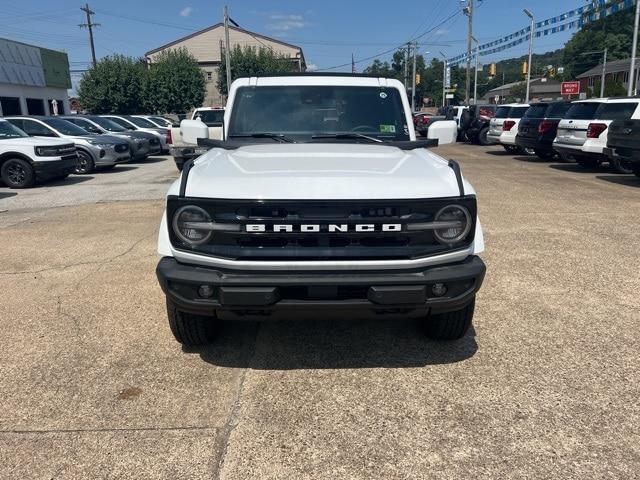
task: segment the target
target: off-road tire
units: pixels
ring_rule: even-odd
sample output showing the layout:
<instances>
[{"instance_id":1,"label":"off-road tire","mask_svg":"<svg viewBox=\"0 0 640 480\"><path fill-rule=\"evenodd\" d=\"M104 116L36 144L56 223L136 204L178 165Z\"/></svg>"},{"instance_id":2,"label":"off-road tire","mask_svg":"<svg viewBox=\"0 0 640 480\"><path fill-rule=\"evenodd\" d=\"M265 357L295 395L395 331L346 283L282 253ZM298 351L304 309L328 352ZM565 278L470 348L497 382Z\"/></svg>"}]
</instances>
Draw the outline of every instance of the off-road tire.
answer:
<instances>
[{"instance_id":1,"label":"off-road tire","mask_svg":"<svg viewBox=\"0 0 640 480\"><path fill-rule=\"evenodd\" d=\"M435 340L455 340L464 337L472 323L474 313L475 301L475 297L467 306L459 310L445 313L432 315L428 316L423 322L423 328L426 336Z\"/></svg>"},{"instance_id":2,"label":"off-road tire","mask_svg":"<svg viewBox=\"0 0 640 480\"><path fill-rule=\"evenodd\" d=\"M78 157L76 162L75 173L78 174L89 174L93 172L95 168L95 165L91 155L83 150L77 149Z\"/></svg>"},{"instance_id":3,"label":"off-road tire","mask_svg":"<svg viewBox=\"0 0 640 480\"><path fill-rule=\"evenodd\" d=\"M33 167L26 161L20 158L10 158L3 163L0 169L0 176L5 185L10 188L27 188L33 186L35 182L35 173Z\"/></svg>"},{"instance_id":4,"label":"off-road tire","mask_svg":"<svg viewBox=\"0 0 640 480\"><path fill-rule=\"evenodd\" d=\"M168 318L171 331L178 342L186 346L196 346L209 344L214 339L217 325L217 319L213 316L205 316L188 313L180 311L173 302L168 299L166 301Z\"/></svg>"},{"instance_id":5,"label":"off-road tire","mask_svg":"<svg viewBox=\"0 0 640 480\"><path fill-rule=\"evenodd\" d=\"M616 173L623 174L630 174L634 173L631 162L623 160L622 161L618 158L611 158L609 161L611 170Z\"/></svg>"},{"instance_id":6,"label":"off-road tire","mask_svg":"<svg viewBox=\"0 0 640 480\"><path fill-rule=\"evenodd\" d=\"M537 157L543 160L549 160L553 158L554 154L553 152L545 151L547 150L534 149L534 152Z\"/></svg>"},{"instance_id":7,"label":"off-road tire","mask_svg":"<svg viewBox=\"0 0 640 480\"><path fill-rule=\"evenodd\" d=\"M477 137L477 142L482 146L487 146L491 144L487 137L489 131L489 127L484 127L486 128L481 129L478 134Z\"/></svg>"}]
</instances>

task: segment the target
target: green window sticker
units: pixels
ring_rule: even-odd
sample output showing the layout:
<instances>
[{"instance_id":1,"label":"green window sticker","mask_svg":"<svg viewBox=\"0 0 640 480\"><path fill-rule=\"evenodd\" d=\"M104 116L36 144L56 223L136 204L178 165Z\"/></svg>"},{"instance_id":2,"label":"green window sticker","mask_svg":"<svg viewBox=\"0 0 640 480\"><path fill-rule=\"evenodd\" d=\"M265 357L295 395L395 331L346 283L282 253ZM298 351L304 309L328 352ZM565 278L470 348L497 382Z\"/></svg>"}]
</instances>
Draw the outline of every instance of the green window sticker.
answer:
<instances>
[{"instance_id":1,"label":"green window sticker","mask_svg":"<svg viewBox=\"0 0 640 480\"><path fill-rule=\"evenodd\" d=\"M394 133L396 132L395 125L380 125L380 132L383 133Z\"/></svg>"}]
</instances>

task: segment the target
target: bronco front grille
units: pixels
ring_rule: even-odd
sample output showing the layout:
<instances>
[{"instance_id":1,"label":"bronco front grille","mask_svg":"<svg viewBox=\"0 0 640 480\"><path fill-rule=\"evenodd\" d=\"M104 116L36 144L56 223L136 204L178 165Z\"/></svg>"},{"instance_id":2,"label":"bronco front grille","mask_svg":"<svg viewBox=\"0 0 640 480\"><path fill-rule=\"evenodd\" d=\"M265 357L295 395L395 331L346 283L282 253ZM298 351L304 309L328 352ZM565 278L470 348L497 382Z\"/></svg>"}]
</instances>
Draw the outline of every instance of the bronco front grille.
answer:
<instances>
[{"instance_id":1,"label":"bronco front grille","mask_svg":"<svg viewBox=\"0 0 640 480\"><path fill-rule=\"evenodd\" d=\"M211 240L207 243L193 247L181 242L171 227L169 227L171 242L177 249L230 259L245 260L356 260L409 259L437 254L453 250L451 246L438 242L432 230L410 229L409 224L433 222L436 214L445 205L458 204L465 206L470 212L473 224L466 238L455 249L467 247L473 240L476 214L476 201L474 196L419 200L390 200L264 201L231 200L183 198L170 196L167 205L168 225L172 225L173 215L183 205L196 205L206 210L214 222L229 226L223 230L214 231ZM265 225L265 231L251 233L247 231L247 225ZM274 231L274 225L291 225L291 231ZM372 231L356 231L356 225L373 225ZM301 231L302 224L318 226L317 231ZM345 231L337 231L332 225L346 226Z\"/></svg>"}]
</instances>

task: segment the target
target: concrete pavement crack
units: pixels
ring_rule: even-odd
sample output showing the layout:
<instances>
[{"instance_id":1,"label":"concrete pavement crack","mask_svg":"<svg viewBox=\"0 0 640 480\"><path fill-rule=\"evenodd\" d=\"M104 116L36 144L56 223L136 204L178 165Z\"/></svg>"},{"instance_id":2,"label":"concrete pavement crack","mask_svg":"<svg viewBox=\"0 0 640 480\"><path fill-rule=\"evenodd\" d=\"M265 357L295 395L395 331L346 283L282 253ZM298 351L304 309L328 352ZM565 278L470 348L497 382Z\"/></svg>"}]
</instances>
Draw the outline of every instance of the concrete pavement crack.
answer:
<instances>
[{"instance_id":1,"label":"concrete pavement crack","mask_svg":"<svg viewBox=\"0 0 640 480\"><path fill-rule=\"evenodd\" d=\"M8 276L12 275L33 274L41 273L49 271L63 270L79 266L94 265L102 265L110 263L128 254L137 246L145 240L156 235L155 231L154 233L145 236L134 242L134 244L123 252L107 259L100 261L92 261L73 263L66 265L54 266L36 270L13 271L4 271L0 272L0 275L4 275Z\"/></svg>"},{"instance_id":2,"label":"concrete pavement crack","mask_svg":"<svg viewBox=\"0 0 640 480\"><path fill-rule=\"evenodd\" d=\"M220 480L221 474L229 447L231 436L233 432L240 422L239 416L241 404L241 399L244 389L245 379L255 356L260 328L260 323L258 323L256 329L255 335L253 339L253 347L247 356L248 358L247 367L243 369L239 379L238 385L229 416L228 420L220 430L221 434L220 439L217 443L216 454L214 458L214 470L212 480Z\"/></svg>"}]
</instances>

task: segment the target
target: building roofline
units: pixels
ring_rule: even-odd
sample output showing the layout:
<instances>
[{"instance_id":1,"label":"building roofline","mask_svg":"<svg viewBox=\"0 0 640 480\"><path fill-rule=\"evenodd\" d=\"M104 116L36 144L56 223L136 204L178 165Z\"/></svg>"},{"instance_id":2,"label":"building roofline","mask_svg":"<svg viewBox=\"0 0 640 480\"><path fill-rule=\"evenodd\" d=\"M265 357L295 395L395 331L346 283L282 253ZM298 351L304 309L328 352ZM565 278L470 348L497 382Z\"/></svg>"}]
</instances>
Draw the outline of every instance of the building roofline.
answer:
<instances>
[{"instance_id":1,"label":"building roofline","mask_svg":"<svg viewBox=\"0 0 640 480\"><path fill-rule=\"evenodd\" d=\"M216 29L225 25L221 22L213 25L192 33L149 51L144 54L148 56L170 47L184 41L204 33ZM229 29L248 34L251 36L257 37L289 47L299 50L301 54L301 61L306 65L303 52L301 47L261 34L240 28L230 25L229 24Z\"/></svg>"}]
</instances>

